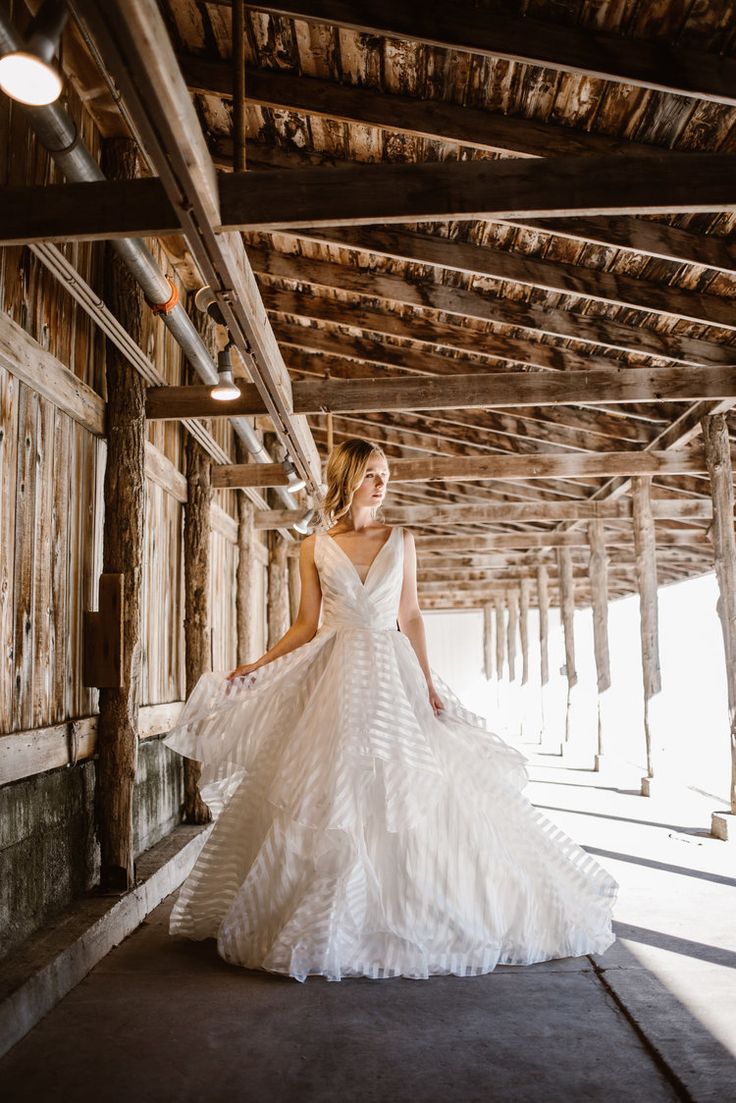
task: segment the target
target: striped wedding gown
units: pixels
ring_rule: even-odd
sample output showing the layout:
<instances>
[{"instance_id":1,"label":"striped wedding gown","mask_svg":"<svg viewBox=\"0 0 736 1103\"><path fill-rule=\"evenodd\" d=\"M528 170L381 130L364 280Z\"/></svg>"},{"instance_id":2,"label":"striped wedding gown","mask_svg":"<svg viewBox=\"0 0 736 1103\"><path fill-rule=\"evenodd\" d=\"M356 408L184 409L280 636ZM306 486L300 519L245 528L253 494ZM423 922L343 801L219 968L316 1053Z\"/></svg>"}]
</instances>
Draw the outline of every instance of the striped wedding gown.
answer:
<instances>
[{"instance_id":1,"label":"striped wedding gown","mask_svg":"<svg viewBox=\"0 0 736 1103\"><path fill-rule=\"evenodd\" d=\"M362 584L351 561L332 537L318 534L314 553L323 593L323 623L312 641L232 684L221 674L204 675L194 690L177 728L165 740L174 751L203 761L202 792L216 816L213 830L174 905L169 930L193 939L216 938L219 953L228 963L305 978L309 975L425 978L433 974L473 975L489 972L498 964L518 965L605 950L612 943L611 914L618 884L570 838L533 808L522 792L527 780L524 756L487 729L484 720L465 709L441 678L432 676L446 707L438 718L429 704L425 680L410 642L396 627L403 568L403 531L394 528Z\"/></svg>"}]
</instances>

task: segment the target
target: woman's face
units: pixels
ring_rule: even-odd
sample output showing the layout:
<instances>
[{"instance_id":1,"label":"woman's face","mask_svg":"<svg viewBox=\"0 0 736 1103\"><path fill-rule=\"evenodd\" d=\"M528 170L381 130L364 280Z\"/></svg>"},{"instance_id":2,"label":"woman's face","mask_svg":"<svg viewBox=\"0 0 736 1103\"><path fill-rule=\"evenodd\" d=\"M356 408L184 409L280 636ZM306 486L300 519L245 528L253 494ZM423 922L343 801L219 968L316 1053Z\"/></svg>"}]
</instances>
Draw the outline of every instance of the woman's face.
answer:
<instances>
[{"instance_id":1,"label":"woman's face","mask_svg":"<svg viewBox=\"0 0 736 1103\"><path fill-rule=\"evenodd\" d=\"M375 454L369 459L363 480L355 492L353 500L354 504L371 508L376 508L382 504L386 492L389 476L387 463L384 457L379 454Z\"/></svg>"}]
</instances>

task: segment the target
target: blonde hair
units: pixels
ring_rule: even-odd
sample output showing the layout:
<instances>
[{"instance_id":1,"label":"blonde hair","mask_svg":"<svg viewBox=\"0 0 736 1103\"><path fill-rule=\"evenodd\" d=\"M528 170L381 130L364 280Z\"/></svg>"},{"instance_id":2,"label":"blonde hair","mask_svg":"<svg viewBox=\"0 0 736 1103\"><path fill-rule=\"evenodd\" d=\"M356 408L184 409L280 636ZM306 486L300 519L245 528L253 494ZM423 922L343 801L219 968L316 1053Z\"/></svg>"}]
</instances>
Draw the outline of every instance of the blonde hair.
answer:
<instances>
[{"instance_id":1,"label":"blonde hair","mask_svg":"<svg viewBox=\"0 0 736 1103\"><path fill-rule=\"evenodd\" d=\"M362 438L351 438L342 442L331 451L328 458L325 475L327 487L323 505L323 509L326 526L330 527L350 510L355 492L364 479L367 466L373 456L378 455L388 462L381 448Z\"/></svg>"}]
</instances>

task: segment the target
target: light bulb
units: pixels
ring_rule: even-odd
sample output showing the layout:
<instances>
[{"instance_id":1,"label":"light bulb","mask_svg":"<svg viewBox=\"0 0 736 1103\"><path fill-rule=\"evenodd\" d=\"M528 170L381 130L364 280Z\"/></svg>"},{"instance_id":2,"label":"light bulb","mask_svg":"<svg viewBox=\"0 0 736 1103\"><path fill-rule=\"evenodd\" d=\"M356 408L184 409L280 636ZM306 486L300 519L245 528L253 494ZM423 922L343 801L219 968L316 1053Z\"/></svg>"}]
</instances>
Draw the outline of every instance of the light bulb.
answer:
<instances>
[{"instance_id":1,"label":"light bulb","mask_svg":"<svg viewBox=\"0 0 736 1103\"><path fill-rule=\"evenodd\" d=\"M31 106L44 106L55 102L61 93L63 85L61 76L57 69L35 54L24 51L17 51L6 55L0 59L0 87L9 96L18 102Z\"/></svg>"},{"instance_id":2,"label":"light bulb","mask_svg":"<svg viewBox=\"0 0 736 1103\"><path fill-rule=\"evenodd\" d=\"M231 401L240 397L241 393L239 387L235 384L231 370L223 370L218 373L218 383L211 389L210 394L213 399L220 401Z\"/></svg>"},{"instance_id":3,"label":"light bulb","mask_svg":"<svg viewBox=\"0 0 736 1103\"><path fill-rule=\"evenodd\" d=\"M294 523L292 527L298 532L304 536L308 533L312 519L314 515L314 508L310 508L301 519Z\"/></svg>"},{"instance_id":4,"label":"light bulb","mask_svg":"<svg viewBox=\"0 0 736 1103\"><path fill-rule=\"evenodd\" d=\"M288 482L287 486L288 490L295 492L306 487L306 480L298 475L294 463L290 458L283 461L283 467L288 477Z\"/></svg>"}]
</instances>

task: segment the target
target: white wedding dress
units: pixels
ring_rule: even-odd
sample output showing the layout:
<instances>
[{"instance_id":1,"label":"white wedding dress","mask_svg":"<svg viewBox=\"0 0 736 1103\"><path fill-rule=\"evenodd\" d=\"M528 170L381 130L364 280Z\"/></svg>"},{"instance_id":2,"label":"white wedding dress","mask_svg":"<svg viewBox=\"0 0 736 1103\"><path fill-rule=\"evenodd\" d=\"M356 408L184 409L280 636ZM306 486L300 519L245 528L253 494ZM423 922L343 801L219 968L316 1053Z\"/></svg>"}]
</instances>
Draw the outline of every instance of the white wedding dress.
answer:
<instances>
[{"instance_id":1,"label":"white wedding dress","mask_svg":"<svg viewBox=\"0 0 736 1103\"><path fill-rule=\"evenodd\" d=\"M476 975L492 971L497 964L517 965L604 951L613 941L611 911L618 887L614 879L561 830L534 809L522 792L527 780L524 756L487 729L483 719L467 711L439 677L432 675L446 709L435 717L416 655L396 624L403 569L403 530L394 527L362 584L352 561L330 536L318 534L314 554L323 592L323 623L312 641L233 683L220 674L205 675L195 688L176 729L164 740L175 751L203 762L201 792L217 816L212 832L174 905L169 931L195 939L216 938L219 954L230 963L304 978L317 973L335 981L348 976L427 978L431 974Z\"/></svg>"}]
</instances>

